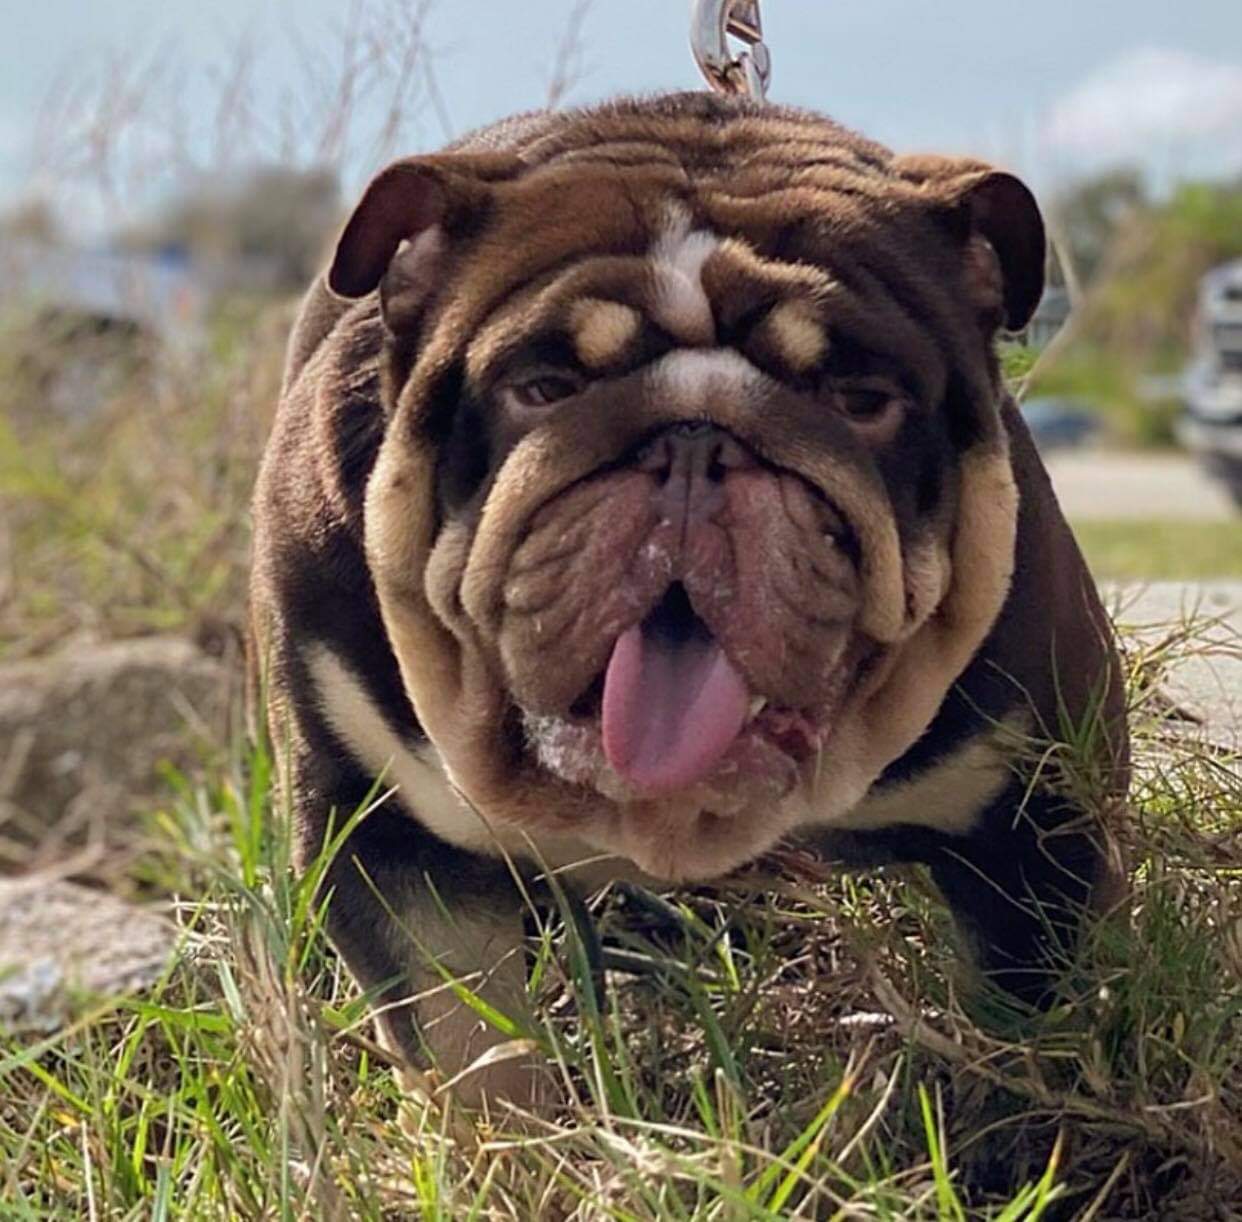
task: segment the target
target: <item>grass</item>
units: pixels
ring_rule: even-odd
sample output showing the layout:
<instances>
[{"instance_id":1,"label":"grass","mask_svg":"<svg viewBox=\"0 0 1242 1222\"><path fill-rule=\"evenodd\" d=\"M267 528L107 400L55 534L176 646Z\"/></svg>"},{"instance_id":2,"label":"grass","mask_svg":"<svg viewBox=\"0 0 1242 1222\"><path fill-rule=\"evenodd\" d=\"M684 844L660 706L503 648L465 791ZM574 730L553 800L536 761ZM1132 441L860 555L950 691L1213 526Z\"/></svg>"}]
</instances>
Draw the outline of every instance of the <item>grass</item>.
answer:
<instances>
[{"instance_id":1,"label":"grass","mask_svg":"<svg viewBox=\"0 0 1242 1222\"><path fill-rule=\"evenodd\" d=\"M965 986L945 910L920 872L835 873L795 854L777 855L721 887L662 895L615 887L589 901L609 967L598 998L572 914L539 913L529 942L533 1021L497 1016L515 1049L535 1045L547 1059L561 1102L541 1118L500 1112L482 1120L403 1099L370 1027L367 1002L325 940L317 876L291 873L285 821L271 795L272 760L262 744L239 743L204 778L171 777L168 797L124 854L123 890L168 907L180 931L180 948L161 984L138 997L82 1000L73 1023L55 1035L0 1032L0 1218L704 1219L1206 1218L1242 1195L1242 786L1237 758L1173 736L1151 696L1175 654L1202 649L1198 635L1172 625L1166 640L1128 641L1139 760L1132 817L1123 830L1136 880L1127 926L1100 927L1062 1007L1004 1037L975 1023L982 1006ZM239 635L246 559L245 504L275 391L285 312L241 309L217 318L206 345L174 369L136 369L95 412L49 416L12 332L0 350L0 657L41 654L72 638L177 630L215 647ZM1099 577L1162 577L1193 561L1206 576L1237 571L1238 542L1233 526L1085 523L1078 532Z\"/></svg>"},{"instance_id":2,"label":"grass","mask_svg":"<svg viewBox=\"0 0 1242 1222\"><path fill-rule=\"evenodd\" d=\"M1154 580L1208 580L1226 578L1242 578L1242 520L1204 521L1134 520L1084 520L1073 524L1074 533L1094 575L1099 580L1149 581Z\"/></svg>"},{"instance_id":3,"label":"grass","mask_svg":"<svg viewBox=\"0 0 1242 1222\"><path fill-rule=\"evenodd\" d=\"M529 943L534 1020L511 1033L542 1048L558 1087L560 1106L544 1117L499 1112L484 1118L402 1100L368 1025L366 1002L325 941L318 881L335 845L300 879L291 872L285 821L271 799L272 761L262 744L237 745L229 768L198 784L175 776L166 808L153 813L132 885L167 902L180 928L180 949L161 984L141 997L83 1002L77 1021L53 1037L0 1036L0 1199L3 1218L213 1218L748 1219L809 1218L968 1219L1216 1217L1211 1203L1242 1200L1242 777L1236 757L1172 736L1150 696L1164 667L1198 638L1179 627L1128 652L1140 750L1133 816L1123 830L1135 874L1128 926L1101 926L1062 1006L1007 1039L974 1025L942 907L919 873L837 874L793 854L768 860L724 887L663 895L612 887L589 904L607 955L603 1004L598 1004L574 920L556 909L540 914Z\"/></svg>"},{"instance_id":4,"label":"grass","mask_svg":"<svg viewBox=\"0 0 1242 1222\"><path fill-rule=\"evenodd\" d=\"M180 929L180 949L163 982L140 997L84 1000L74 1023L54 1036L0 1033L0 1218L364 1218L611 1219L1213 1217L1211 1202L1242 1199L1242 809L1238 760L1170 738L1148 698L1175 652L1197 650L1197 636L1172 627L1166 641L1129 642L1140 760L1133 818L1124 829L1136 877L1129 932L1103 926L1066 1004L1006 1040L976 1025L944 908L921 873L836 874L794 854L769 860L721 888L656 896L616 887L590 900L610 968L598 999L573 919L543 913L529 944L534 1025L506 1027L514 1046L542 1049L561 1104L547 1117L495 1114L484 1122L403 1100L369 1024L367 1003L326 942L315 877L293 877L283 819L270 794L271 761L262 744L235 744L228 764L199 779L177 778L126 859L124 889L168 906ZM282 310L221 315L204 349L153 379L142 367L92 414L51 417L42 412L15 342L0 348L0 657L44 652L73 637L181 630L213 645L237 638L244 599L245 505L278 374ZM1215 526L1121 525L1086 523L1078 531L1099 576L1161 576L1193 555L1216 577ZM1168 558L1132 571L1114 557L1149 551L1167 530ZM1228 524L1223 555L1238 555Z\"/></svg>"},{"instance_id":5,"label":"grass","mask_svg":"<svg viewBox=\"0 0 1242 1222\"><path fill-rule=\"evenodd\" d=\"M82 635L115 638L161 631L182 631L217 649L238 637L244 603L248 540L247 511L257 461L276 401L288 308L239 303L219 313L202 344L173 361L134 361L130 374L97 400L78 404L46 382L46 373L69 346L76 367L90 367L99 354L90 336L61 336L30 320L0 317L0 659L41 653Z\"/></svg>"}]
</instances>

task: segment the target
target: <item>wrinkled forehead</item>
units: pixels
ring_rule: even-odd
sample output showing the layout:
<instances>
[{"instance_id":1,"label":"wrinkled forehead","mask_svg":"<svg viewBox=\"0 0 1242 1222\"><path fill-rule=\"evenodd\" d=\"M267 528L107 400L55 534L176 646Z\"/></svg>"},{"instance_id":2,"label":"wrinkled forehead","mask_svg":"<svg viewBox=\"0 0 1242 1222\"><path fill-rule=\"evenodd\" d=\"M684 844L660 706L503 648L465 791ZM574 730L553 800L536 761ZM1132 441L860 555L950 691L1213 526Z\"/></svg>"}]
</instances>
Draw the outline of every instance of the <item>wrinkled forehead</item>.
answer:
<instances>
[{"instance_id":1,"label":"wrinkled forehead","mask_svg":"<svg viewBox=\"0 0 1242 1222\"><path fill-rule=\"evenodd\" d=\"M470 382L482 386L502 366L522 355L567 357L599 374L632 367L652 345L696 347L747 346L778 374L806 376L843 351L864 350L899 366L918 393L934 399L943 388L946 360L944 337L955 315L947 245L919 200L894 176L798 145L734 158L719 150L713 164L691 166L656 146L629 146L568 156L497 188L491 213L457 273L453 322L465 339L465 370Z\"/></svg>"}]
</instances>

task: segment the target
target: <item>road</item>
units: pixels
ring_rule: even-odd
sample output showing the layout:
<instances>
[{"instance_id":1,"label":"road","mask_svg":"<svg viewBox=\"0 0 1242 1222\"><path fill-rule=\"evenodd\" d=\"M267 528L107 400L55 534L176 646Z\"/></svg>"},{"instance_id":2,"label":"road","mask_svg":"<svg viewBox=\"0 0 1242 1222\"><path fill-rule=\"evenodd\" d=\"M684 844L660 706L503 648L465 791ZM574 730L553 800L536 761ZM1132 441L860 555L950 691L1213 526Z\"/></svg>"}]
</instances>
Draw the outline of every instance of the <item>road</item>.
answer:
<instances>
[{"instance_id":1,"label":"road","mask_svg":"<svg viewBox=\"0 0 1242 1222\"><path fill-rule=\"evenodd\" d=\"M1242 530L1242 520L1221 485L1207 476L1192 457L1177 453L1130 453L1085 448L1049 455L1045 460L1063 510L1070 520L1113 520L1129 518L1216 521L1237 517Z\"/></svg>"}]
</instances>

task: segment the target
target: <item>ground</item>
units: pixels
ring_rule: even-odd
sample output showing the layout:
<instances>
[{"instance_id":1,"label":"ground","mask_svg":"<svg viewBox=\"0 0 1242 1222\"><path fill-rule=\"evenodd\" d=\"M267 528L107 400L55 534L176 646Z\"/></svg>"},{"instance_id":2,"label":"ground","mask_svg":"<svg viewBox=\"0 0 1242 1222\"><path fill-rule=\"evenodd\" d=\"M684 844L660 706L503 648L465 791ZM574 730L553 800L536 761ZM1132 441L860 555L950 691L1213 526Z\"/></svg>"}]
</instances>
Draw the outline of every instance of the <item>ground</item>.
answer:
<instances>
[{"instance_id":1,"label":"ground","mask_svg":"<svg viewBox=\"0 0 1242 1222\"><path fill-rule=\"evenodd\" d=\"M599 996L570 910L539 913L529 944L534 1018L493 1014L515 1052L537 1047L552 1067L561 1103L549 1116L469 1119L443 1103L416 1109L401 1101L359 994L323 936L317 870L295 877L273 777L278 759L240 727L205 735L214 672L233 673L245 571L245 504L278 369L271 337L255 329L257 355L77 427L21 416L0 448L0 642L11 683L0 697L0 849L15 854L66 805L74 811L59 853L27 860L28 873L0 893L0 936L14 971L0 978L0 1218L486 1218L490 1219L1089 1218L1237 1218L1242 1192L1242 785L1236 751L1242 527L1187 460L1093 453L1053 458L1051 473L1122 628L1137 749L1133 800L1121 827L1135 889L1116 923L1105 923L1067 975L1065 1002L1047 1015L1018 1014L972 988L935 892L919 872L844 874L796 856L775 858L722 888L659 895L613 890L591 900L608 970ZM158 741L176 725L193 732L142 763L141 799L115 806L116 752ZM154 929L112 898L158 915L176 946L161 968ZM1073 751L1049 760L1071 783L1092 786ZM92 662L59 670L40 659L68 648L91 651ZM40 699L49 711L45 751L29 735ZM97 760L65 740L99 727ZM136 994L103 987L93 969L111 968ZM117 649L115 636L156 642ZM1152 581L1181 570L1194 582Z\"/></svg>"}]
</instances>

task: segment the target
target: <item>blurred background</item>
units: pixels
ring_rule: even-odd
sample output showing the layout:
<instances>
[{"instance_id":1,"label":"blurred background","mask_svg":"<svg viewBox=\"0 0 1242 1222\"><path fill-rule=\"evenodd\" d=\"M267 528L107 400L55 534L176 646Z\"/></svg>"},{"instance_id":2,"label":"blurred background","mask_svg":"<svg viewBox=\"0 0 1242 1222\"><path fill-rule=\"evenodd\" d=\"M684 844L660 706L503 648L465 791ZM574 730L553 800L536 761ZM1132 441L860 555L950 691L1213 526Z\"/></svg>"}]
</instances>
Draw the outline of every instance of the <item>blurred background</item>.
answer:
<instances>
[{"instance_id":1,"label":"blurred background","mask_svg":"<svg viewBox=\"0 0 1242 1222\"><path fill-rule=\"evenodd\" d=\"M0 851L13 859L57 829L49 855L104 834L110 811L139 805L154 764L216 739L244 628L249 490L275 400L284 340L297 302L366 178L393 156L427 149L514 110L584 103L619 92L701 87L687 45L687 6L660 0L443 3L383 0L159 0L46 0L10 9L0 82ZM1161 610L1192 602L1226 618L1237 613L1242 560L1242 206L1242 7L1234 0L1046 1L1037 8L959 0L950 10L898 0L861 3L766 0L762 11L774 65L772 99L817 108L897 149L975 153L1018 171L1039 194L1055 239L1047 294L1028 333L1005 346L1004 362L1097 578Z\"/></svg>"}]
</instances>

